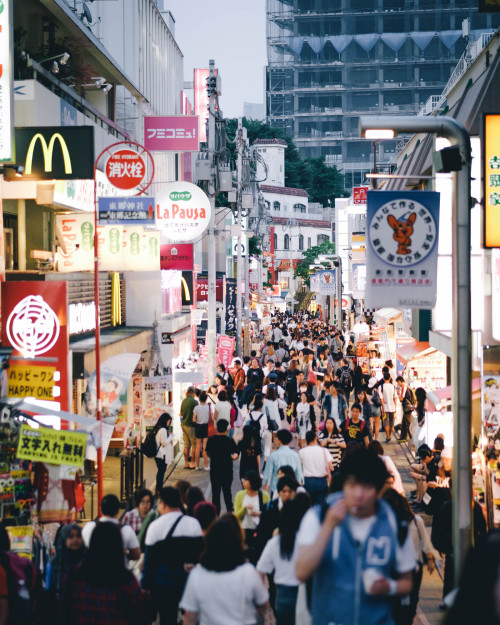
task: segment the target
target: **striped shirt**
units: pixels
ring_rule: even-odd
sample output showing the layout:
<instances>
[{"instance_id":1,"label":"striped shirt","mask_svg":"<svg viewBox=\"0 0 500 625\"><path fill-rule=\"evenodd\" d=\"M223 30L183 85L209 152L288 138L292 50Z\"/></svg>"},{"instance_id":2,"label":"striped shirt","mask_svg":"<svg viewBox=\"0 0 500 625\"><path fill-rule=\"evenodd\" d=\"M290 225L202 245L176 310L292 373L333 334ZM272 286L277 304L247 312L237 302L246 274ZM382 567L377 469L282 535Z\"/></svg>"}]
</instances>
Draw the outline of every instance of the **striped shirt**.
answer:
<instances>
[{"instance_id":1,"label":"striped shirt","mask_svg":"<svg viewBox=\"0 0 500 625\"><path fill-rule=\"evenodd\" d=\"M330 437L326 432L322 432L318 437L320 442L322 442L326 440L326 444L325 448L329 451L332 459L333 467L335 469L340 465L342 454L343 448L338 445L344 443L344 438L339 434L332 434Z\"/></svg>"}]
</instances>

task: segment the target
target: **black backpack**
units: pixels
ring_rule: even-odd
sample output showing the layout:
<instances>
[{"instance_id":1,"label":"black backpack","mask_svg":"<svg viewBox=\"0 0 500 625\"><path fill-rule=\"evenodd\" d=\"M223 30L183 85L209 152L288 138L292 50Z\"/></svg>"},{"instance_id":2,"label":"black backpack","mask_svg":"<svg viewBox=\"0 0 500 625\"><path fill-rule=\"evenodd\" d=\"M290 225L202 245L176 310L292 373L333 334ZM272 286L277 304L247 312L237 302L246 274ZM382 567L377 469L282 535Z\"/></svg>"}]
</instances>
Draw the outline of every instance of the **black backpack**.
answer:
<instances>
[{"instance_id":1,"label":"black backpack","mask_svg":"<svg viewBox=\"0 0 500 625\"><path fill-rule=\"evenodd\" d=\"M154 428L148 432L146 437L144 441L141 446L141 451L146 457L151 458L155 458L158 452L159 447L156 441L156 432L157 434L156 428Z\"/></svg>"},{"instance_id":2,"label":"black backpack","mask_svg":"<svg viewBox=\"0 0 500 625\"><path fill-rule=\"evenodd\" d=\"M340 385L344 388L350 388L352 383L352 378L350 369L347 367L341 367L340 373L340 377L339 381Z\"/></svg>"},{"instance_id":3,"label":"black backpack","mask_svg":"<svg viewBox=\"0 0 500 625\"><path fill-rule=\"evenodd\" d=\"M249 425L251 429L253 435L256 441L260 441L261 435L260 425L260 421L263 416L263 413L260 413L260 415L257 419L253 419L251 414L250 412L249 418L250 422Z\"/></svg>"},{"instance_id":4,"label":"black backpack","mask_svg":"<svg viewBox=\"0 0 500 625\"><path fill-rule=\"evenodd\" d=\"M380 407L382 404L378 391L374 389L372 395L372 402L373 406L378 407Z\"/></svg>"}]
</instances>

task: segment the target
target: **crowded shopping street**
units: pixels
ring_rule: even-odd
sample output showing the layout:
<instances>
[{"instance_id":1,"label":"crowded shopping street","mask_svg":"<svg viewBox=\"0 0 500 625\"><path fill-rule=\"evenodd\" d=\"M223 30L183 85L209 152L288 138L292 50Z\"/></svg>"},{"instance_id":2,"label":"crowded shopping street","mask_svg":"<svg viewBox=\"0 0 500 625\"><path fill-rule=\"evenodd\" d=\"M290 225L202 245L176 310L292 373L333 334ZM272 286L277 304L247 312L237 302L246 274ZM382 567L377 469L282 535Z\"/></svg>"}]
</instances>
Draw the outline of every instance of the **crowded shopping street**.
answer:
<instances>
[{"instance_id":1,"label":"crowded shopping street","mask_svg":"<svg viewBox=\"0 0 500 625\"><path fill-rule=\"evenodd\" d=\"M0 625L500 625L500 109L500 0L213 0L0 0Z\"/></svg>"}]
</instances>

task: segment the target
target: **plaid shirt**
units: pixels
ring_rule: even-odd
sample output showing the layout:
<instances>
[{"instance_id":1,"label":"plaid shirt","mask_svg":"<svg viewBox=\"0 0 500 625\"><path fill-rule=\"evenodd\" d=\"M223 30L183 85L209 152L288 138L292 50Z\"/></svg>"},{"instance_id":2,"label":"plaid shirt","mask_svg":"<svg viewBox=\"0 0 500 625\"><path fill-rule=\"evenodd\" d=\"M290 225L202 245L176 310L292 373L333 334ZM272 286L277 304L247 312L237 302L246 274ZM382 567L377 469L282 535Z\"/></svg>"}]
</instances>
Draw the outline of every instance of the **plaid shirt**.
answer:
<instances>
[{"instance_id":1,"label":"plaid shirt","mask_svg":"<svg viewBox=\"0 0 500 625\"><path fill-rule=\"evenodd\" d=\"M141 528L142 524L144 520L141 516L137 508L135 508L124 515L123 521L123 525L129 525L133 529L136 534L138 534Z\"/></svg>"},{"instance_id":2,"label":"plaid shirt","mask_svg":"<svg viewBox=\"0 0 500 625\"><path fill-rule=\"evenodd\" d=\"M129 583L113 590L93 587L89 585L84 581L74 580L69 589L70 595L66 604L70 606L71 616L62 613L62 622L78 625L144 625L146 621L145 598L137 580L133 578Z\"/></svg>"}]
</instances>

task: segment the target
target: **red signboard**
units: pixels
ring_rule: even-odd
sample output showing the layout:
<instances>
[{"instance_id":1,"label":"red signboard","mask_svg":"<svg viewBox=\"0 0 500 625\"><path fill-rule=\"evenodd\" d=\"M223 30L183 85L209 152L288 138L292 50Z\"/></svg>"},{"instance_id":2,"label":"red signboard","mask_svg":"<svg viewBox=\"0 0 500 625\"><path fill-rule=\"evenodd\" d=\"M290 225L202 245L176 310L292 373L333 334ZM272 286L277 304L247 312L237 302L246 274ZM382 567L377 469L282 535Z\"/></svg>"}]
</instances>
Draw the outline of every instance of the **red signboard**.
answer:
<instances>
[{"instance_id":1,"label":"red signboard","mask_svg":"<svg viewBox=\"0 0 500 625\"><path fill-rule=\"evenodd\" d=\"M21 396L59 402L62 410L70 411L70 384L68 365L69 351L69 336L67 320L67 299L66 282L54 281L46 281L12 282L8 281L1 284L2 334L2 344L13 348L11 365L17 367L17 378L21 375L23 379L9 380L9 387L15 383L11 396ZM50 387L48 394L40 394L44 388Z\"/></svg>"},{"instance_id":2,"label":"red signboard","mask_svg":"<svg viewBox=\"0 0 500 625\"><path fill-rule=\"evenodd\" d=\"M125 190L130 190L139 186L145 178L146 172L146 168L144 160L137 152L127 149L123 149L115 152L108 158L105 168L106 175L110 183L117 188Z\"/></svg>"},{"instance_id":3,"label":"red signboard","mask_svg":"<svg viewBox=\"0 0 500 625\"><path fill-rule=\"evenodd\" d=\"M209 113L208 109L209 101L209 97L207 91L206 81L209 76L209 69L194 69L194 114L199 117L199 139L202 143L207 141L206 123Z\"/></svg>"},{"instance_id":4,"label":"red signboard","mask_svg":"<svg viewBox=\"0 0 500 625\"><path fill-rule=\"evenodd\" d=\"M367 192L370 188L367 186L362 186L360 187L353 187L353 203L356 204L366 204L367 202Z\"/></svg>"},{"instance_id":5,"label":"red signboard","mask_svg":"<svg viewBox=\"0 0 500 625\"><path fill-rule=\"evenodd\" d=\"M193 271L194 266L193 255L193 244L160 244L160 269L167 270Z\"/></svg>"},{"instance_id":6,"label":"red signboard","mask_svg":"<svg viewBox=\"0 0 500 625\"><path fill-rule=\"evenodd\" d=\"M208 278L200 277L202 278L197 277L197 302L208 301ZM217 278L216 283L216 302L223 302L223 278Z\"/></svg>"},{"instance_id":7,"label":"red signboard","mask_svg":"<svg viewBox=\"0 0 500 625\"><path fill-rule=\"evenodd\" d=\"M144 144L146 148L152 151L170 151L179 152L198 151L199 147L198 124L198 116L182 116L144 117Z\"/></svg>"},{"instance_id":8,"label":"red signboard","mask_svg":"<svg viewBox=\"0 0 500 625\"><path fill-rule=\"evenodd\" d=\"M217 364L224 364L227 371L232 361L233 357L235 342L235 337L230 337L223 335L218 336L217 351Z\"/></svg>"},{"instance_id":9,"label":"red signboard","mask_svg":"<svg viewBox=\"0 0 500 625\"><path fill-rule=\"evenodd\" d=\"M263 288L265 293L267 294L265 295L281 297L281 289L280 285L274 285Z\"/></svg>"}]
</instances>

